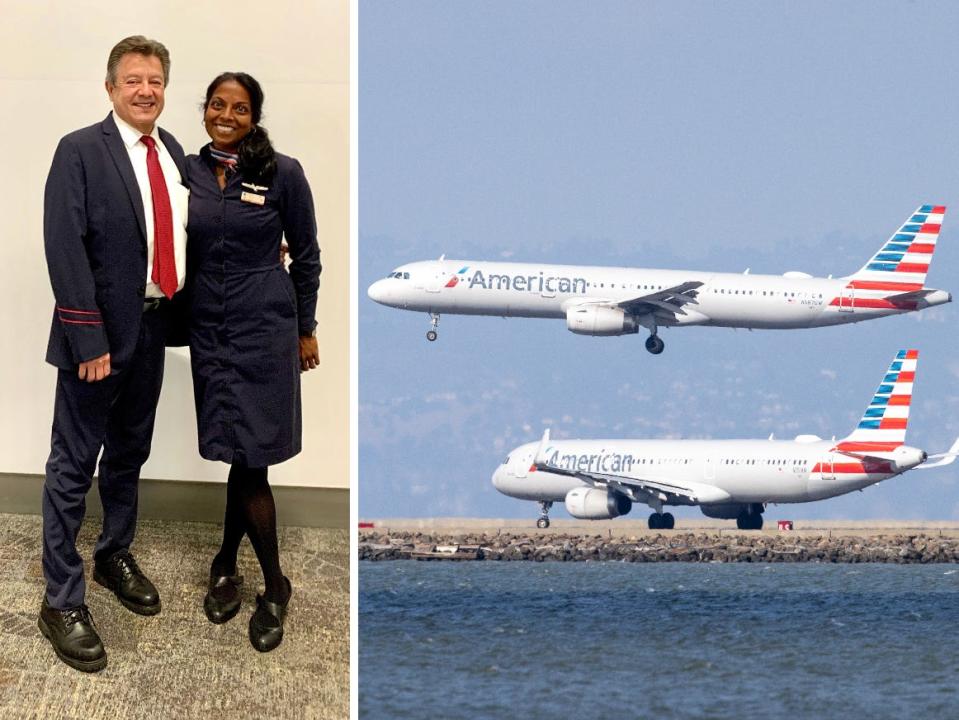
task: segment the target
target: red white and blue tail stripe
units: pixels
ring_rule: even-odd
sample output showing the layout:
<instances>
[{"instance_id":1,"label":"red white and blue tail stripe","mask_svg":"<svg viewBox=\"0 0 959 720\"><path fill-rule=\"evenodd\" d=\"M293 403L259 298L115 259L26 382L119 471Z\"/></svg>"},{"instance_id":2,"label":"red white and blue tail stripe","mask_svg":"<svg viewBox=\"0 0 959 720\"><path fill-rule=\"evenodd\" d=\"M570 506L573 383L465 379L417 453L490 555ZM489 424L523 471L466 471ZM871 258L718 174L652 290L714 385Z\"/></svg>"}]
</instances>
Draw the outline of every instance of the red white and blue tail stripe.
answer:
<instances>
[{"instance_id":1,"label":"red white and blue tail stripe","mask_svg":"<svg viewBox=\"0 0 959 720\"><path fill-rule=\"evenodd\" d=\"M946 206L926 204L919 207L861 269L847 278L850 298L834 299L831 304L836 305L851 302L855 308L880 308L914 310L919 293L923 288L941 228Z\"/></svg>"},{"instance_id":2,"label":"red white and blue tail stripe","mask_svg":"<svg viewBox=\"0 0 959 720\"><path fill-rule=\"evenodd\" d=\"M853 433L837 445L836 450L851 452L879 452L890 451L904 444L911 402L913 385L918 359L918 350L900 350L895 357L870 403Z\"/></svg>"}]
</instances>

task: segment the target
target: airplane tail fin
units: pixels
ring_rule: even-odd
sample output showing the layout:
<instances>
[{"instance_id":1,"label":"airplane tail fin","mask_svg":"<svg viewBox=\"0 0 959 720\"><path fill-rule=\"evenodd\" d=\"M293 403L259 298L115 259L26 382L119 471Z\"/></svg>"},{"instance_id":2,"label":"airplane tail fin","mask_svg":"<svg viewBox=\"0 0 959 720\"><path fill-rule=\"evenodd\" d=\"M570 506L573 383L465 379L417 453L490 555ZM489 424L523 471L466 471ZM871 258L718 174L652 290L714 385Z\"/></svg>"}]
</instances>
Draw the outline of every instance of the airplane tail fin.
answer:
<instances>
[{"instance_id":1,"label":"airplane tail fin","mask_svg":"<svg viewBox=\"0 0 959 720\"><path fill-rule=\"evenodd\" d=\"M849 287L861 290L875 290L896 293L910 293L922 290L940 231L946 206L926 204L919 207L900 227L861 269L849 276Z\"/></svg>"},{"instance_id":2,"label":"airplane tail fin","mask_svg":"<svg viewBox=\"0 0 959 720\"><path fill-rule=\"evenodd\" d=\"M913 384L918 360L918 350L899 350L856 428L850 435L837 445L839 451L874 452L890 451L904 444L911 402Z\"/></svg>"}]
</instances>

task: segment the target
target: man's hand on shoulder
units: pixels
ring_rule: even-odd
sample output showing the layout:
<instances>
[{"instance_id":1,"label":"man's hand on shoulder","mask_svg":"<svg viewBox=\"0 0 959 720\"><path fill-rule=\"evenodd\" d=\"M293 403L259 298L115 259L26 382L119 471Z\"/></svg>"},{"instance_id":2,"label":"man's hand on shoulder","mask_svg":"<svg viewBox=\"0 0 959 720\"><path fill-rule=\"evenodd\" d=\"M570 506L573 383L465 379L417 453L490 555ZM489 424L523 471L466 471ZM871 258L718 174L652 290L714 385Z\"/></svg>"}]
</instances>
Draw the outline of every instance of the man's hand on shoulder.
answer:
<instances>
[{"instance_id":1,"label":"man's hand on shoulder","mask_svg":"<svg viewBox=\"0 0 959 720\"><path fill-rule=\"evenodd\" d=\"M99 357L80 363L78 374L80 380L84 380L88 382L95 382L103 379L111 374L110 355L111 354L107 353Z\"/></svg>"}]
</instances>

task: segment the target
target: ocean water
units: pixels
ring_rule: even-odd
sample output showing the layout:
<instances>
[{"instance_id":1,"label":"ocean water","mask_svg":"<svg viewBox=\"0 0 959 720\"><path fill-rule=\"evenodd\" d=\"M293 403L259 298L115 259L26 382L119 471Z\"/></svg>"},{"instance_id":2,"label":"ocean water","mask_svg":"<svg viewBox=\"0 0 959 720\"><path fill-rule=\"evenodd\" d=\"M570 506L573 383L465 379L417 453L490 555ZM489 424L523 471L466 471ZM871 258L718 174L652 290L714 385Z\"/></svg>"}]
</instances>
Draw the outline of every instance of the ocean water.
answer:
<instances>
[{"instance_id":1,"label":"ocean water","mask_svg":"<svg viewBox=\"0 0 959 720\"><path fill-rule=\"evenodd\" d=\"M693 564L429 562L360 562L359 589L359 712L364 720L399 718L708 718L959 718L959 565Z\"/></svg>"}]
</instances>

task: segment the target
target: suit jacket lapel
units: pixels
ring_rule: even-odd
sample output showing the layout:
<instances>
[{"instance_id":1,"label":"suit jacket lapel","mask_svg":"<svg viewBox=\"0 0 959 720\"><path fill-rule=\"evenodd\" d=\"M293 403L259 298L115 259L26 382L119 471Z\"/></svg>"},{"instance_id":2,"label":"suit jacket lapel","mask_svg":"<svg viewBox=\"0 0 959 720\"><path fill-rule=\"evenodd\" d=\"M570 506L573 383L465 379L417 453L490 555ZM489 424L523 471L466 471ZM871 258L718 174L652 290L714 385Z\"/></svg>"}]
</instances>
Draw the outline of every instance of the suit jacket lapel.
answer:
<instances>
[{"instance_id":1,"label":"suit jacket lapel","mask_svg":"<svg viewBox=\"0 0 959 720\"><path fill-rule=\"evenodd\" d=\"M159 132L160 138L170 155L180 174L181 180L181 184L187 185L187 178L185 160L182 154L174 151L174 147L180 147L175 142L170 134L162 128L158 128Z\"/></svg>"},{"instance_id":2,"label":"suit jacket lapel","mask_svg":"<svg viewBox=\"0 0 959 720\"><path fill-rule=\"evenodd\" d=\"M108 115L101 126L104 136L104 140L114 163L123 181L134 210L144 243L146 243L146 232L145 213L139 186L127 151L112 116Z\"/></svg>"}]
</instances>

